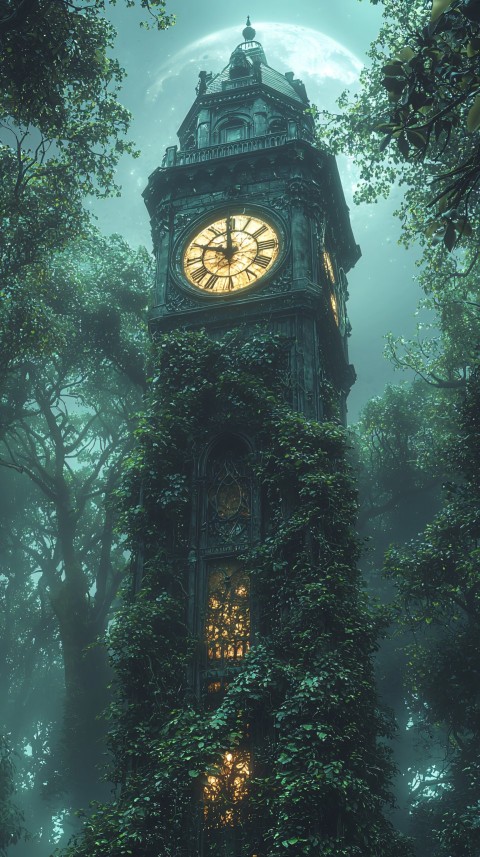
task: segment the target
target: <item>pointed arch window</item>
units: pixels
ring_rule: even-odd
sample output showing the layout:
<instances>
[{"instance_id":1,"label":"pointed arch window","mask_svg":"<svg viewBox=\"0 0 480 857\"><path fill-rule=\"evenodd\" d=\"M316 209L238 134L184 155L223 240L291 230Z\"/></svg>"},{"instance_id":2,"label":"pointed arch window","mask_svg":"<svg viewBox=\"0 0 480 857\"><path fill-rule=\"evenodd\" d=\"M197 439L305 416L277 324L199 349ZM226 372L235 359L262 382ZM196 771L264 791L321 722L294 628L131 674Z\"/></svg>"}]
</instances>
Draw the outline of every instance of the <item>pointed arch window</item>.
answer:
<instances>
[{"instance_id":1,"label":"pointed arch window","mask_svg":"<svg viewBox=\"0 0 480 857\"><path fill-rule=\"evenodd\" d=\"M248 137L248 126L246 122L239 118L233 118L220 129L221 142L227 143L241 141Z\"/></svg>"},{"instance_id":2,"label":"pointed arch window","mask_svg":"<svg viewBox=\"0 0 480 857\"><path fill-rule=\"evenodd\" d=\"M254 482L250 459L251 450L246 442L237 436L225 435L211 449L206 463L203 500L204 522L202 530L204 608L202 613L204 654L202 682L204 703L209 710L217 709L251 646L251 586L250 577L239 557L253 540L254 498ZM203 815L201 857L234 854L241 850L243 821L246 810L253 763L248 724L244 724L245 734L239 746L232 746L205 775L202 799Z\"/></svg>"},{"instance_id":3,"label":"pointed arch window","mask_svg":"<svg viewBox=\"0 0 480 857\"><path fill-rule=\"evenodd\" d=\"M207 549L225 547L237 548L249 542L250 538L252 511L252 480L247 458L247 450L245 445L235 439L226 439L215 447L209 458L207 473Z\"/></svg>"},{"instance_id":4,"label":"pointed arch window","mask_svg":"<svg viewBox=\"0 0 480 857\"><path fill-rule=\"evenodd\" d=\"M253 508L253 478L249 457L250 451L246 443L238 437L224 436L211 450L206 467L204 543L204 582L203 634L205 655L203 687L208 707L216 707L233 675L237 670L250 647L251 635L250 578L238 556L252 542Z\"/></svg>"}]
</instances>

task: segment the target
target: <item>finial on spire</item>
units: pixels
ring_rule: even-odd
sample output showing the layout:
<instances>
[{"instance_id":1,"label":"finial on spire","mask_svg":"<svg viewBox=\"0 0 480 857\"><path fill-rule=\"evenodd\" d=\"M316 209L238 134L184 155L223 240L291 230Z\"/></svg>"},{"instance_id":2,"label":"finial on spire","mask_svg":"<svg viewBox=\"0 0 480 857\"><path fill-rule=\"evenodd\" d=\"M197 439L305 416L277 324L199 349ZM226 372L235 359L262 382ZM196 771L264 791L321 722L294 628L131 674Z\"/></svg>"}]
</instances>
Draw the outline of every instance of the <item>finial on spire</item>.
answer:
<instances>
[{"instance_id":1,"label":"finial on spire","mask_svg":"<svg viewBox=\"0 0 480 857\"><path fill-rule=\"evenodd\" d=\"M245 42L254 41L256 33L255 29L251 25L250 16L248 15L245 29L243 31L243 37Z\"/></svg>"}]
</instances>

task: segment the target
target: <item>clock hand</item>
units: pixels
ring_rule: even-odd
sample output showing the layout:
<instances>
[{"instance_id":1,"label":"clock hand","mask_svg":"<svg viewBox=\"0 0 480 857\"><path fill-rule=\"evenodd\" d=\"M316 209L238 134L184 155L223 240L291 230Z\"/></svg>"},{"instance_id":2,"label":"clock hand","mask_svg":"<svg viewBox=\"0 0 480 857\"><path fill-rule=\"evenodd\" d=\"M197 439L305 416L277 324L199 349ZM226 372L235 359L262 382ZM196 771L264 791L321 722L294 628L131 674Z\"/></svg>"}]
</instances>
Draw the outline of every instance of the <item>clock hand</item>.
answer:
<instances>
[{"instance_id":1,"label":"clock hand","mask_svg":"<svg viewBox=\"0 0 480 857\"><path fill-rule=\"evenodd\" d=\"M232 252L232 244L231 223L231 219L229 215L226 220L227 230L227 252L226 254L228 259L231 259L235 251Z\"/></svg>"},{"instance_id":2,"label":"clock hand","mask_svg":"<svg viewBox=\"0 0 480 857\"><path fill-rule=\"evenodd\" d=\"M218 247L210 246L206 250L221 253L228 255L231 251L232 255L239 249L237 247L233 246L229 249L227 245L226 249L225 247Z\"/></svg>"}]
</instances>

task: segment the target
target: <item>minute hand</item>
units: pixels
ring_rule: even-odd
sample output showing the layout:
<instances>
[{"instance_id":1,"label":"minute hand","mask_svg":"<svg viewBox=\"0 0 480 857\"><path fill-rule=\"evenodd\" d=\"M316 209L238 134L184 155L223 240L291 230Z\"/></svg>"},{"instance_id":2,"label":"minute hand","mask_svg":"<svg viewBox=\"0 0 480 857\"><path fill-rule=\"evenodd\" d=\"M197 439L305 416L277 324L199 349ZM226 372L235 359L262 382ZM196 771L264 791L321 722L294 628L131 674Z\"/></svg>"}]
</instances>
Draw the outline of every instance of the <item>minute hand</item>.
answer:
<instances>
[{"instance_id":1,"label":"minute hand","mask_svg":"<svg viewBox=\"0 0 480 857\"><path fill-rule=\"evenodd\" d=\"M237 248L232 248L232 237L231 222L231 218L227 216L226 226L227 224L227 250L226 254L228 259L230 260Z\"/></svg>"}]
</instances>

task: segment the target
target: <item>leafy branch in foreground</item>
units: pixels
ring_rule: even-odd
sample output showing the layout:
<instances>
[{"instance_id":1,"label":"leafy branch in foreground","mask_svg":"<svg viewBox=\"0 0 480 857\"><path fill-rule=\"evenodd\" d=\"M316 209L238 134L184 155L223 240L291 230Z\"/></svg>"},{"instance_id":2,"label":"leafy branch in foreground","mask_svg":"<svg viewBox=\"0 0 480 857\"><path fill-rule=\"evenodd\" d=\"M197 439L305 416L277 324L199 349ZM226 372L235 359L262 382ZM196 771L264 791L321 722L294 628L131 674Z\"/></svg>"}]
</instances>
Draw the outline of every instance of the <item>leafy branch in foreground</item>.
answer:
<instances>
[{"instance_id":1,"label":"leafy branch in foreground","mask_svg":"<svg viewBox=\"0 0 480 857\"><path fill-rule=\"evenodd\" d=\"M478 61L480 54L480 5L477 0L457 0L439 5L437 0L429 22L430 4L423 1L383 0L384 23L368 54L371 64L361 75L361 93L351 100L345 94L340 103L345 110L344 116L332 117L325 114L327 126L320 129L322 137L337 150L351 151L360 166L362 181L358 194L358 198L370 200L380 193L388 193L396 178L411 186L420 181L425 197L420 230L443 241L449 251L463 239L471 239L476 229L475 214L479 197L480 165L480 146L478 136L480 125L480 75Z\"/></svg>"}]
</instances>

